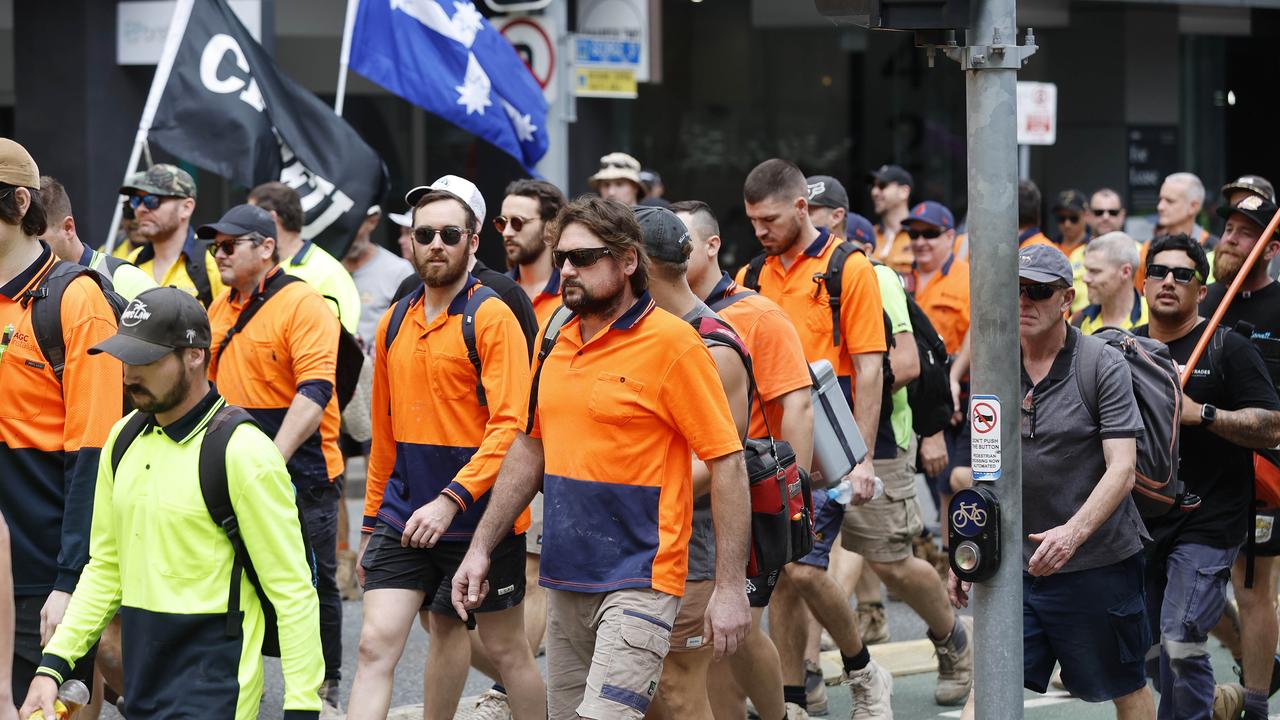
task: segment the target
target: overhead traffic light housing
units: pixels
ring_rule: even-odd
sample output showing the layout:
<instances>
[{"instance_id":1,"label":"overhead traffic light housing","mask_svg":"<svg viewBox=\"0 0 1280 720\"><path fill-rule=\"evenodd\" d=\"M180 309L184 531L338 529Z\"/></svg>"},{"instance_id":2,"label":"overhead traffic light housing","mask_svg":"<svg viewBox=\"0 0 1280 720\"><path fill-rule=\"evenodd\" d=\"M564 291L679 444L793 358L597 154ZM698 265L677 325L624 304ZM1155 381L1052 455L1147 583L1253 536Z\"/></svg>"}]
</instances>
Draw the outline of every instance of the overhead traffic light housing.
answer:
<instances>
[{"instance_id":1,"label":"overhead traffic light housing","mask_svg":"<svg viewBox=\"0 0 1280 720\"><path fill-rule=\"evenodd\" d=\"M909 31L926 30L959 30L970 26L970 0L813 0L819 13L839 24L854 25L874 29Z\"/></svg>"}]
</instances>

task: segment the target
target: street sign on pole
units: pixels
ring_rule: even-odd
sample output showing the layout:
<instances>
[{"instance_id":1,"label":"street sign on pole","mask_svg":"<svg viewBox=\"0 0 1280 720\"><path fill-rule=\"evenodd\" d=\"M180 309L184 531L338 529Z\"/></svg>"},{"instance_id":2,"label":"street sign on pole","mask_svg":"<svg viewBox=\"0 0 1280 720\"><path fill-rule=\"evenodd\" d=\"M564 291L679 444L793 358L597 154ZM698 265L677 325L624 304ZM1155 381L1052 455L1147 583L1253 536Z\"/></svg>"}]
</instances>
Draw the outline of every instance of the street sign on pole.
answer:
<instances>
[{"instance_id":1,"label":"street sign on pole","mask_svg":"<svg viewBox=\"0 0 1280 720\"><path fill-rule=\"evenodd\" d=\"M1019 145L1053 145L1056 141L1056 111L1057 89L1056 84L1024 81L1018 81L1017 86L1017 141Z\"/></svg>"}]
</instances>

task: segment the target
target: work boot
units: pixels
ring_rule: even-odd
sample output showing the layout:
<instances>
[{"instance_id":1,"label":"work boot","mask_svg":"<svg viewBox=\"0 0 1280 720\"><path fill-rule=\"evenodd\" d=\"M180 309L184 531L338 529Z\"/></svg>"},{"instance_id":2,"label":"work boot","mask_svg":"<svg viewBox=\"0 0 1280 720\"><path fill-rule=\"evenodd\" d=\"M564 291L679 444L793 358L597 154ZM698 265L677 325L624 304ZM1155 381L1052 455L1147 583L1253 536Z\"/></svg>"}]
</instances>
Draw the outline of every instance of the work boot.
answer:
<instances>
[{"instance_id":1,"label":"work boot","mask_svg":"<svg viewBox=\"0 0 1280 720\"><path fill-rule=\"evenodd\" d=\"M356 553L349 549L339 550L337 554L336 581L342 600L347 601L359 600L362 596L362 591L359 585L356 570Z\"/></svg>"},{"instance_id":2,"label":"work boot","mask_svg":"<svg viewBox=\"0 0 1280 720\"><path fill-rule=\"evenodd\" d=\"M805 683L807 714L814 716L824 716L828 714L829 701L823 674L820 663L805 660Z\"/></svg>"},{"instance_id":3,"label":"work boot","mask_svg":"<svg viewBox=\"0 0 1280 720\"><path fill-rule=\"evenodd\" d=\"M856 609L858 632L865 645L874 645L889 642L890 638L890 631L887 624L884 604L877 602L859 602Z\"/></svg>"},{"instance_id":4,"label":"work boot","mask_svg":"<svg viewBox=\"0 0 1280 720\"><path fill-rule=\"evenodd\" d=\"M1215 685L1214 697L1211 720L1239 720L1244 707L1245 691L1242 685L1235 683Z\"/></svg>"},{"instance_id":5,"label":"work boot","mask_svg":"<svg viewBox=\"0 0 1280 720\"><path fill-rule=\"evenodd\" d=\"M786 713L785 720L808 720L810 714L805 709L794 703L786 703L785 706Z\"/></svg>"},{"instance_id":6,"label":"work boot","mask_svg":"<svg viewBox=\"0 0 1280 720\"><path fill-rule=\"evenodd\" d=\"M339 707L340 692L337 680L325 680L318 691L322 702L319 716L320 720L339 720L345 717Z\"/></svg>"},{"instance_id":7,"label":"work boot","mask_svg":"<svg viewBox=\"0 0 1280 720\"><path fill-rule=\"evenodd\" d=\"M845 673L842 683L850 688L852 700L852 709L849 720L892 720L893 714L890 702L892 689L892 675L872 659L864 669Z\"/></svg>"},{"instance_id":8,"label":"work boot","mask_svg":"<svg viewBox=\"0 0 1280 720\"><path fill-rule=\"evenodd\" d=\"M469 720L511 720L512 716L506 694L495 689L491 688L480 695L472 709L465 717Z\"/></svg>"},{"instance_id":9,"label":"work boot","mask_svg":"<svg viewBox=\"0 0 1280 720\"><path fill-rule=\"evenodd\" d=\"M967 616L957 616L956 626L946 639L939 641L932 638L938 658L938 681L935 691L935 703L944 706L958 706L964 704L972 687L974 662L973 651L973 631L972 618Z\"/></svg>"}]
</instances>

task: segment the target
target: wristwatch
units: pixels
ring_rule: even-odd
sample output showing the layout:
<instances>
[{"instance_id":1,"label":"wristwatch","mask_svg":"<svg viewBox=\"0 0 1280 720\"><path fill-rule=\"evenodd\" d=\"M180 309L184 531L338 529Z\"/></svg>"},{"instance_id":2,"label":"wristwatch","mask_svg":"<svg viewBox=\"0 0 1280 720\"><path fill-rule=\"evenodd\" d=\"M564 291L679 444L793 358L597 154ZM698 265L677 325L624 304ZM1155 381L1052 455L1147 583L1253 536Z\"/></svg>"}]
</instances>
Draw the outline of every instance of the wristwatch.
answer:
<instances>
[{"instance_id":1,"label":"wristwatch","mask_svg":"<svg viewBox=\"0 0 1280 720\"><path fill-rule=\"evenodd\" d=\"M1217 409L1214 405L1208 404L1202 404L1200 412L1200 417L1202 425L1211 425L1216 419Z\"/></svg>"}]
</instances>

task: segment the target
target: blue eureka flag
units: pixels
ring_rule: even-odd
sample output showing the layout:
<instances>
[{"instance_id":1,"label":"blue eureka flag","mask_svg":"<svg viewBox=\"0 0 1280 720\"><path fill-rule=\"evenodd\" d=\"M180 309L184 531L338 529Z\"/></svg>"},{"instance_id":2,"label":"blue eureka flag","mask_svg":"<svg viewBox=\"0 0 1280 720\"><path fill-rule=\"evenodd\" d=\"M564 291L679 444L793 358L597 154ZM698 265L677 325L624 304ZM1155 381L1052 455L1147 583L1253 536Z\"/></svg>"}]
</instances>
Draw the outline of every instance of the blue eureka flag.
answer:
<instances>
[{"instance_id":1,"label":"blue eureka flag","mask_svg":"<svg viewBox=\"0 0 1280 720\"><path fill-rule=\"evenodd\" d=\"M484 139L516 158L530 173L549 147L546 127L547 103L536 81L510 43L466 0L361 0L351 41L349 68L407 100Z\"/></svg>"}]
</instances>

